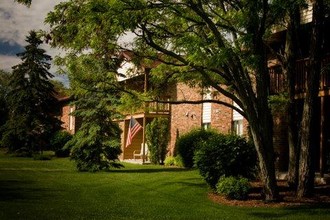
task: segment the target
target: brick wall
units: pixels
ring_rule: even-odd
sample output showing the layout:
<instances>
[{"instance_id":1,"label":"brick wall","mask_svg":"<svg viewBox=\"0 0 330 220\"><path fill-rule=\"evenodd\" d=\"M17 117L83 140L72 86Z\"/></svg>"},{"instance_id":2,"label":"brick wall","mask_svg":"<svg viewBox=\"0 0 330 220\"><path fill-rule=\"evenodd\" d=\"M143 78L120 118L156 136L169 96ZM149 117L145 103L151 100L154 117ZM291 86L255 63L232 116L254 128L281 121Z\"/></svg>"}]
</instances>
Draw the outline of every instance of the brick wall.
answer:
<instances>
[{"instance_id":1,"label":"brick wall","mask_svg":"<svg viewBox=\"0 0 330 220\"><path fill-rule=\"evenodd\" d=\"M196 105L188 104L182 104L178 105L171 105L171 128L170 135L171 133L170 146L170 154L173 154L173 152L176 140L179 136L189 131L194 128L200 128L201 126L202 108L202 104L194 104ZM202 95L199 88L193 88L179 82L172 91L171 98L174 100L202 100Z\"/></svg>"},{"instance_id":2,"label":"brick wall","mask_svg":"<svg viewBox=\"0 0 330 220\"><path fill-rule=\"evenodd\" d=\"M70 106L69 103L62 103L61 108L61 112L60 117L61 123L62 121L61 127L65 130L72 134L75 134L81 125L81 121L80 119L70 115L71 112L74 111L74 107Z\"/></svg>"},{"instance_id":3,"label":"brick wall","mask_svg":"<svg viewBox=\"0 0 330 220\"><path fill-rule=\"evenodd\" d=\"M211 128L217 129L220 133L222 133L226 134L231 133L232 125L232 120L233 110L223 105L213 103L212 105L211 116ZM213 99L220 100L228 103L232 103L231 99L228 98L221 94L217 93L217 94L213 96Z\"/></svg>"},{"instance_id":4,"label":"brick wall","mask_svg":"<svg viewBox=\"0 0 330 220\"><path fill-rule=\"evenodd\" d=\"M171 137L169 146L170 154L172 154L175 146L176 139L181 135L188 132L193 129L202 127L202 104L197 104L193 105L189 104L181 104L179 105L172 105L171 110ZM210 124L211 128L218 130L221 133L228 134L232 132L232 126L233 110L225 106L218 104L212 103L211 108L211 122ZM190 87L187 85L181 83L175 86L177 88L170 90L173 91L171 95L172 99L177 100L202 100L202 96L201 89L199 88ZM219 93L215 93L212 98L223 101L228 103L232 103L232 100ZM243 118L243 132L245 137L248 137L248 125L247 121Z\"/></svg>"}]
</instances>

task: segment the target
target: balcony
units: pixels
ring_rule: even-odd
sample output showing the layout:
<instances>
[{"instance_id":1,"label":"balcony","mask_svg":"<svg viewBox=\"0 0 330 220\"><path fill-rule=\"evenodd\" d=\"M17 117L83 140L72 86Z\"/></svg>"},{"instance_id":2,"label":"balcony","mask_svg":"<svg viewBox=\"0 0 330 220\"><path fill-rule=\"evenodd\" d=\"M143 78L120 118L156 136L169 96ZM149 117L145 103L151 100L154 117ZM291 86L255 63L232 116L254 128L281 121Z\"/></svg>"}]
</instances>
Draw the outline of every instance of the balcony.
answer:
<instances>
[{"instance_id":1,"label":"balcony","mask_svg":"<svg viewBox=\"0 0 330 220\"><path fill-rule=\"evenodd\" d=\"M145 112L147 113L156 114L170 114L171 109L170 108L170 104L168 103L149 102L146 103L146 108Z\"/></svg>"},{"instance_id":2,"label":"balcony","mask_svg":"<svg viewBox=\"0 0 330 220\"><path fill-rule=\"evenodd\" d=\"M308 63L309 63L309 59L300 59L302 60L297 60L296 65L295 86L295 90L296 94L303 93L306 91L306 84L307 74L309 70ZM281 66L277 65L269 68L270 80L270 88L271 94L277 94L284 91L285 89L285 80L286 80L282 72ZM330 56L328 55L323 59L321 69L320 87L320 91L322 91L330 89Z\"/></svg>"}]
</instances>

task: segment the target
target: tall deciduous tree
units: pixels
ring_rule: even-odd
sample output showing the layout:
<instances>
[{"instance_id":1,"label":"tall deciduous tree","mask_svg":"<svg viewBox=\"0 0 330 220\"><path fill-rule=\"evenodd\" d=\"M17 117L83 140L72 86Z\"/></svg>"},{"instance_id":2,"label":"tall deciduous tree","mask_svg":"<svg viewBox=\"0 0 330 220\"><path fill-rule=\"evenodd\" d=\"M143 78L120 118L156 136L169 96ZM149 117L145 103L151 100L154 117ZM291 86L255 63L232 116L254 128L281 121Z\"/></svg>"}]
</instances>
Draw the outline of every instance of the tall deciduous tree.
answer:
<instances>
[{"instance_id":1,"label":"tall deciduous tree","mask_svg":"<svg viewBox=\"0 0 330 220\"><path fill-rule=\"evenodd\" d=\"M13 72L10 78L10 90L7 97L9 111L10 109L9 119L4 126L4 134L2 140L2 144L13 150L24 148L31 152L41 150L47 145L49 137L54 130L58 129L60 122L55 116L56 105L57 101L55 97L55 92L52 84L49 80L54 76L48 70L50 66L51 57L44 52L46 51L40 48L42 42L35 31L31 31L26 40L28 44L25 48L24 52L17 54L22 60L22 63L13 67Z\"/></svg>"},{"instance_id":2,"label":"tall deciduous tree","mask_svg":"<svg viewBox=\"0 0 330 220\"><path fill-rule=\"evenodd\" d=\"M286 3L281 2L287 14L287 26L285 52L283 58L280 58L287 81L287 91L289 95L288 113L289 149L289 164L288 181L290 185L298 187L297 194L300 198L311 194L313 189L315 173L313 162L313 144L318 133L317 129L313 129L313 122L317 121L315 109L318 101L318 94L321 71L321 62L323 54L322 49L323 36L322 32L324 27L323 23L325 20L324 6L330 3L321 1L312 1L313 12L311 25L312 29L310 36L311 41L309 55L310 60L307 65L308 72L307 73L306 93L304 101L302 120L298 129L297 109L295 109L295 77L296 71L295 67L297 57L301 57L298 43L304 40L299 38L298 31L301 30L300 17L300 10L306 7L307 1L293 0Z\"/></svg>"},{"instance_id":3,"label":"tall deciduous tree","mask_svg":"<svg viewBox=\"0 0 330 220\"><path fill-rule=\"evenodd\" d=\"M87 48L94 50L100 53L110 46L115 50L124 49L132 49L136 55L141 55L145 58L155 59L164 63L153 70L156 73L162 71L162 75L168 78L173 77L187 81L199 81L204 85L212 87L237 103L243 110L250 125L252 137L258 154L260 171L260 175L264 185L265 200L276 200L278 195L275 177L272 120L272 116L268 106L269 88L269 78L267 66L267 41L269 30L273 23L275 14L271 10L270 0L250 0L236 1L230 0L218 1L184 0L180 1L174 0L125 0L111 1L99 0L95 1L85 0L72 0L57 5L54 11L48 14L46 21L51 25L51 36L53 44L60 47L69 48L81 52ZM124 44L118 42L118 38L128 31L135 32L136 36L133 44L126 48ZM162 53L162 58L156 55Z\"/></svg>"},{"instance_id":4,"label":"tall deciduous tree","mask_svg":"<svg viewBox=\"0 0 330 220\"><path fill-rule=\"evenodd\" d=\"M297 192L298 197L308 196L312 194L314 186L315 169L313 163L313 146L314 142L313 133L313 123L316 119L316 107L318 102L319 84L321 72L322 51L324 20L324 4L323 0L312 0L313 10L312 31L311 38L310 53L309 70L306 78L307 82L306 87L306 93L303 108L301 127L300 133L301 137L300 142L301 145L299 163L300 163L298 187Z\"/></svg>"}]
</instances>

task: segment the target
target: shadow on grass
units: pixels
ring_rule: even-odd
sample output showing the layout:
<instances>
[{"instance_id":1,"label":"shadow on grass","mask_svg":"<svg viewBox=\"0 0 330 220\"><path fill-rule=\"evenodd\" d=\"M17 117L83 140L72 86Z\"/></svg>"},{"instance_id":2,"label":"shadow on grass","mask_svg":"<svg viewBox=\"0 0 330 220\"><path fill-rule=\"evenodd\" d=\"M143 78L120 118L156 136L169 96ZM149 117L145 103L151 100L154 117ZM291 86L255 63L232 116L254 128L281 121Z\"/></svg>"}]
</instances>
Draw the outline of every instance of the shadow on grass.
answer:
<instances>
[{"instance_id":1,"label":"shadow on grass","mask_svg":"<svg viewBox=\"0 0 330 220\"><path fill-rule=\"evenodd\" d=\"M317 216L324 215L328 215L330 210L330 203L316 203L318 204L313 204L297 206L289 207L285 207L275 213L276 212L252 212L248 215L254 216L253 217L269 219L267 218L276 218L291 217L296 216L299 212L299 215L306 216L310 216L312 220L314 215Z\"/></svg>"},{"instance_id":2,"label":"shadow on grass","mask_svg":"<svg viewBox=\"0 0 330 220\"><path fill-rule=\"evenodd\" d=\"M152 168L134 169L126 168L123 168L119 169L112 169L106 172L121 173L152 173L169 172L185 172L190 171L193 169L177 168Z\"/></svg>"},{"instance_id":3,"label":"shadow on grass","mask_svg":"<svg viewBox=\"0 0 330 220\"><path fill-rule=\"evenodd\" d=\"M53 196L54 193L50 190L45 188L41 188L29 187L31 186L36 182L32 181L24 181L12 180L9 180L5 181L0 181L0 201L7 201L28 200L38 200L46 196Z\"/></svg>"}]
</instances>

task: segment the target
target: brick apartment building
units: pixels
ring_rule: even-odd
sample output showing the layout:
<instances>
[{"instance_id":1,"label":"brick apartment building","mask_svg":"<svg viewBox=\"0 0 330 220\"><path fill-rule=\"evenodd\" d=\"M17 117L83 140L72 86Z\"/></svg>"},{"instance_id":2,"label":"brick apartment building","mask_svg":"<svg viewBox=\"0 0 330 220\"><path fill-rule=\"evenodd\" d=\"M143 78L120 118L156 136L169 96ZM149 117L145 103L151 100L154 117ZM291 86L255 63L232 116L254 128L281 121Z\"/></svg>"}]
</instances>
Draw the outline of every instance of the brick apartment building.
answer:
<instances>
[{"instance_id":1,"label":"brick apartment building","mask_svg":"<svg viewBox=\"0 0 330 220\"><path fill-rule=\"evenodd\" d=\"M235 133L241 135L248 136L248 123L242 116L235 111L227 107L217 104L212 103L196 104L165 105L159 106L154 102L154 109L148 109L132 115L144 127L156 117L167 117L170 121L170 132L171 136L169 146L169 154L173 153L173 151L177 137L189 131L194 128L209 127L216 129L222 133ZM330 167L330 78L329 70L330 60L330 29L325 29L325 43L324 47L325 51L322 64L322 74L320 84L318 111L318 120L315 121L313 129L317 130L319 134L315 139L314 150L316 169L323 173ZM286 171L288 167L288 159L287 120L284 114L274 113L274 138L273 136L274 147L277 157L277 169L281 171ZM232 101L220 94L212 91L208 93L203 92L201 88L191 87L182 83L171 85L163 93L164 99L177 100L190 100L215 99L231 103ZM306 75L308 71L309 43L303 43L300 49L301 55L296 62L296 103L299 115L301 116L303 99L305 95ZM285 79L278 61L270 54L269 63L269 70L271 82L271 94L277 94L283 92L284 88ZM145 142L145 135L143 131L138 134L134 139L134 143L127 148L124 147L126 139L129 117L120 123L123 130L122 139L123 153L121 159L127 159L131 158L134 150L140 150L141 144ZM137 76L125 80L128 86L133 82L142 91L147 91L149 86L148 77L150 69L142 66L140 69L135 68ZM309 39L310 35L312 14L312 9L310 5L309 7L301 11L301 29L299 35L306 36L302 39ZM274 30L272 43L275 48L285 48L285 42L286 30L282 28L278 30ZM129 56L127 56L122 71L125 72L125 65L129 63ZM330 24L328 18L326 25Z\"/></svg>"},{"instance_id":2,"label":"brick apartment building","mask_svg":"<svg viewBox=\"0 0 330 220\"><path fill-rule=\"evenodd\" d=\"M234 133L247 136L248 130L246 120L237 112L229 108L222 105L213 103L193 104L146 103L145 108L128 114L124 120L120 121L120 126L123 131L122 136L122 151L121 160L133 159L133 151L141 151L141 144L146 142L145 135L145 126L157 117L164 117L169 119L170 123L170 130L169 155L173 154L176 140L180 135L186 133L195 128L212 128L217 130L222 133ZM173 83L168 85L162 92L161 100L179 101L184 100L195 101L211 99L215 99L231 103L231 100L219 93L211 91L204 91L198 87L192 87L182 83ZM151 87L149 80L149 76L150 68L142 66L138 68L131 63L131 53L123 53L123 62L121 67L117 72L124 74L129 70L131 77L127 79L120 79L124 85L131 89L134 89L141 92L146 91ZM132 116L142 125L143 129L134 136L132 144L127 147L125 146L130 118Z\"/></svg>"},{"instance_id":3,"label":"brick apartment building","mask_svg":"<svg viewBox=\"0 0 330 220\"><path fill-rule=\"evenodd\" d=\"M157 117L164 117L169 119L170 123L170 130L169 155L173 154L175 143L179 136L195 128L212 128L217 130L222 133L234 133L248 137L248 123L239 113L225 106L213 103L206 103L200 104L178 104L180 105L157 103L146 103L144 108L133 112L128 110L125 118L119 122L122 132L121 138L122 146L122 154L120 159L124 160L133 158L133 152L141 150L141 144L146 142L145 133L145 126ZM324 68L330 65L330 28L325 31L325 37L326 41L325 46L326 51L322 65L325 70L322 74L320 84L319 103L317 107L319 112L319 116L313 129L317 129L319 136L315 138L315 143L314 152L317 170L323 172L329 169L330 160L330 79L329 68ZM230 99L214 91L205 92L201 88L188 86L182 83L168 85L164 90L160 99L176 101L181 100L188 100L192 101L201 100L214 99L234 104ZM151 86L149 80L149 72L152 67L144 66L136 67L131 61L133 55L124 52L122 55L123 61L121 66L118 71L119 72L130 77L126 78L118 79L127 87L141 92L148 91ZM273 136L274 147L277 157L277 169L281 171L286 171L288 167L288 151L286 117L282 114L274 114L274 138ZM308 57L308 44L303 44L301 50L303 51L302 56L296 61L296 103L299 115L301 115L305 88ZM273 95L283 91L285 79L282 73L281 67L276 59L270 58L269 63L269 70L271 81L271 91ZM131 115L144 127L132 140L132 144L127 147L125 145L127 137L129 122ZM65 116L61 118L64 123L63 127L73 134L76 130L78 125L68 113L73 111L73 107L63 105L62 112ZM306 35L306 39L309 39L308 31L310 30L311 14L311 8L309 7L302 11L301 25L306 25L301 30L301 35ZM286 30L281 29L273 34L273 44L278 48L284 47ZM67 100L61 100L64 105Z\"/></svg>"},{"instance_id":4,"label":"brick apartment building","mask_svg":"<svg viewBox=\"0 0 330 220\"><path fill-rule=\"evenodd\" d=\"M74 111L75 107L71 105L70 104L70 103L72 100L73 99L67 96L62 96L64 97L58 97L58 107L59 111L58 116L62 123L61 125L62 129L67 131L71 134L75 134L76 132L79 128L81 124L81 121L77 118L70 114Z\"/></svg>"}]
</instances>

